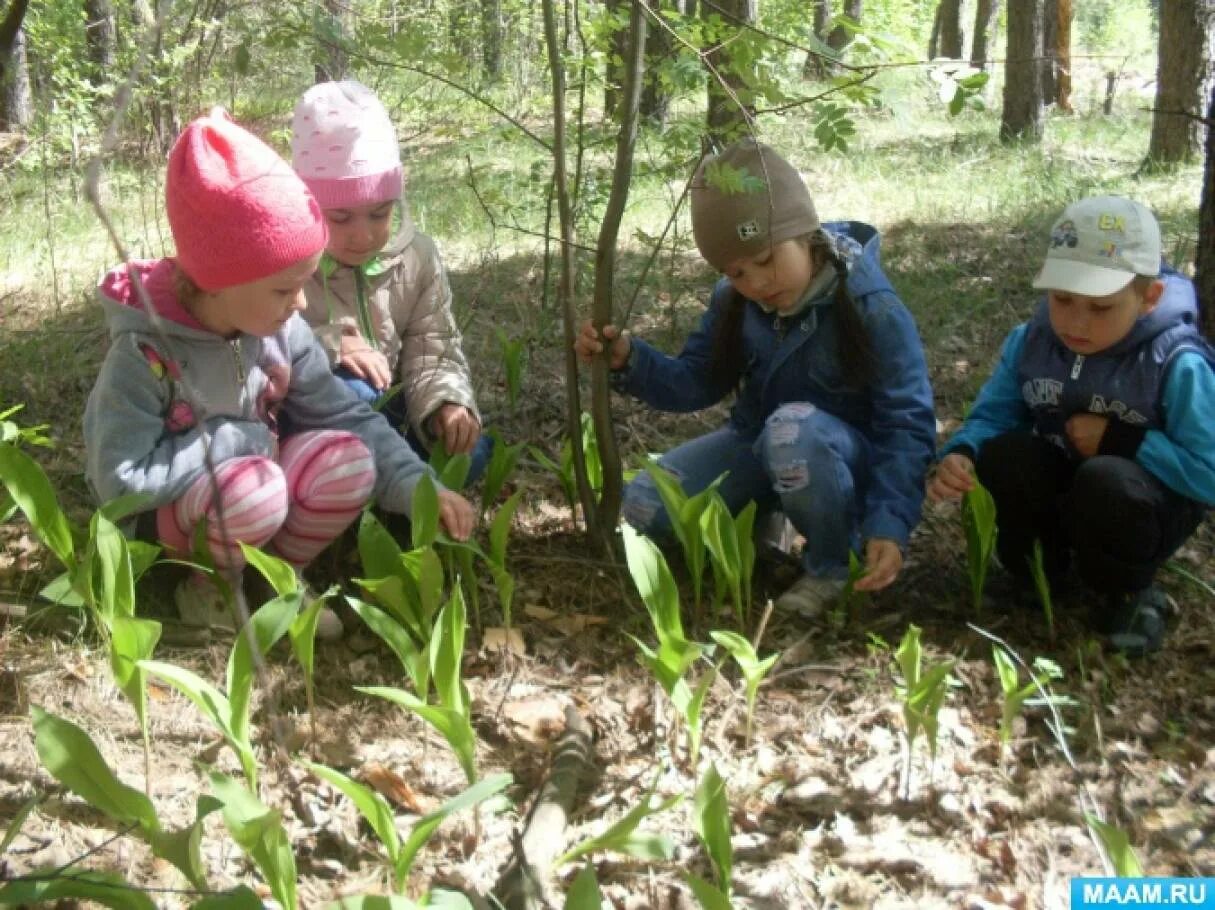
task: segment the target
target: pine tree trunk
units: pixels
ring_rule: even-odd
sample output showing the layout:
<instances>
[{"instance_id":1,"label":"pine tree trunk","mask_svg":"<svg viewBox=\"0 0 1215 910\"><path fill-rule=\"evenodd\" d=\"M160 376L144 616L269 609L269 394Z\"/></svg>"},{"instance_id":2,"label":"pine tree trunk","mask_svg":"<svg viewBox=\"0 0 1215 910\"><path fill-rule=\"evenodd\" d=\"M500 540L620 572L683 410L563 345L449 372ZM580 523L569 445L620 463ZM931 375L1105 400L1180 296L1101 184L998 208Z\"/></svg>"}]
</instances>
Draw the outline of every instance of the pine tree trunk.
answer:
<instances>
[{"instance_id":1,"label":"pine tree trunk","mask_svg":"<svg viewBox=\"0 0 1215 910\"><path fill-rule=\"evenodd\" d=\"M622 25L613 30L610 42L610 51L605 63L604 84L604 119L609 121L613 119L621 97L620 93L625 74L623 62L627 51L628 32L626 27ZM612 13L618 18L627 11L629 0L604 0L604 11Z\"/></svg>"},{"instance_id":2,"label":"pine tree trunk","mask_svg":"<svg viewBox=\"0 0 1215 910\"><path fill-rule=\"evenodd\" d=\"M113 7L110 0L85 0L86 27L86 41L94 71L93 76L94 84L100 84L109 76L114 65L116 49L116 28Z\"/></svg>"},{"instance_id":3,"label":"pine tree trunk","mask_svg":"<svg viewBox=\"0 0 1215 910\"><path fill-rule=\"evenodd\" d=\"M1199 230L1196 260L1196 281L1200 310L1200 323L1203 332L1208 339L1215 343L1215 129L1207 129L1205 145L1205 167L1199 215ZM1215 122L1215 85L1212 85L1207 111L1207 122Z\"/></svg>"},{"instance_id":4,"label":"pine tree trunk","mask_svg":"<svg viewBox=\"0 0 1215 910\"><path fill-rule=\"evenodd\" d=\"M1038 53L1042 45L1042 11L1041 0L1017 0L1009 3L1007 13L1008 29L1000 139L1004 142L1023 141L1037 142L1041 140L1043 128L1043 101Z\"/></svg>"},{"instance_id":5,"label":"pine tree trunk","mask_svg":"<svg viewBox=\"0 0 1215 910\"><path fill-rule=\"evenodd\" d=\"M712 139L722 145L741 135L754 110L750 94L740 68L753 65L734 59L729 42L712 46L707 51L705 59L725 82L725 87L711 72L707 81L707 131ZM716 13L740 31L748 24L755 24L758 12L758 0L720 0L716 9L707 5L702 7L702 15L706 18Z\"/></svg>"},{"instance_id":6,"label":"pine tree trunk","mask_svg":"<svg viewBox=\"0 0 1215 910\"><path fill-rule=\"evenodd\" d=\"M931 60L936 59L938 55L940 34L943 14L939 2L934 13L934 18L928 46L928 58Z\"/></svg>"},{"instance_id":7,"label":"pine tree trunk","mask_svg":"<svg viewBox=\"0 0 1215 910\"><path fill-rule=\"evenodd\" d=\"M482 71L485 82L494 83L500 80L503 71L502 52L503 29L501 0L481 0Z\"/></svg>"},{"instance_id":8,"label":"pine tree trunk","mask_svg":"<svg viewBox=\"0 0 1215 910\"><path fill-rule=\"evenodd\" d=\"M315 82L338 81L345 79L349 68L348 54L343 46L335 41L323 42L319 50L319 58L314 67ZM349 13L345 10L342 0L324 0L323 6L335 27L334 31L344 39L349 33L348 23Z\"/></svg>"},{"instance_id":9,"label":"pine tree trunk","mask_svg":"<svg viewBox=\"0 0 1215 910\"><path fill-rule=\"evenodd\" d=\"M1215 21L1215 0L1170 0L1161 4L1156 92L1151 136L1147 160L1149 166L1165 166L1188 162L1196 158L1202 143L1201 124L1195 119L1201 112L1211 71L1211 29Z\"/></svg>"},{"instance_id":10,"label":"pine tree trunk","mask_svg":"<svg viewBox=\"0 0 1215 910\"><path fill-rule=\"evenodd\" d=\"M827 37L827 42L830 47L838 52L843 50L853 40L853 33L841 24L837 24L831 30ZM845 0L843 14L859 25L863 12L863 0Z\"/></svg>"},{"instance_id":11,"label":"pine tree trunk","mask_svg":"<svg viewBox=\"0 0 1215 910\"><path fill-rule=\"evenodd\" d=\"M826 39L830 29L831 14L829 0L812 0L813 34L820 41L826 44ZM803 68L803 79L824 79L828 75L830 67L821 54L808 51Z\"/></svg>"},{"instance_id":12,"label":"pine tree trunk","mask_svg":"<svg viewBox=\"0 0 1215 910\"><path fill-rule=\"evenodd\" d=\"M988 51L990 32L998 14L999 0L977 0L976 7L974 33L972 44L971 65L979 70L986 70L988 63Z\"/></svg>"},{"instance_id":13,"label":"pine tree trunk","mask_svg":"<svg viewBox=\"0 0 1215 910\"><path fill-rule=\"evenodd\" d=\"M27 128L31 123L33 118L32 99L25 46L24 30L19 28L14 36L7 60L0 72L0 128L11 130Z\"/></svg>"},{"instance_id":14,"label":"pine tree trunk","mask_svg":"<svg viewBox=\"0 0 1215 910\"><path fill-rule=\"evenodd\" d=\"M939 56L954 59L961 59L963 55L964 38L960 22L961 6L961 0L941 0L938 7L939 19L938 51Z\"/></svg>"},{"instance_id":15,"label":"pine tree trunk","mask_svg":"<svg viewBox=\"0 0 1215 910\"><path fill-rule=\"evenodd\" d=\"M661 68L672 51L672 39L669 31L659 26L650 25L646 30L645 64L639 110L640 116L653 125L664 126L667 120L671 101L670 92L661 78ZM646 0L649 6L661 16L663 10L682 12L682 4L674 0Z\"/></svg>"},{"instance_id":16,"label":"pine tree trunk","mask_svg":"<svg viewBox=\"0 0 1215 910\"><path fill-rule=\"evenodd\" d=\"M1043 0L1042 23L1042 45L1039 51L1040 58L1042 95L1044 105L1054 104L1057 100L1056 63L1055 59L1057 38L1058 0Z\"/></svg>"},{"instance_id":17,"label":"pine tree trunk","mask_svg":"<svg viewBox=\"0 0 1215 910\"><path fill-rule=\"evenodd\" d=\"M1057 0L1058 13L1055 50L1056 76L1056 102L1058 110L1065 113L1075 113L1071 101L1072 80L1071 75L1071 36L1073 16L1073 0Z\"/></svg>"}]
</instances>

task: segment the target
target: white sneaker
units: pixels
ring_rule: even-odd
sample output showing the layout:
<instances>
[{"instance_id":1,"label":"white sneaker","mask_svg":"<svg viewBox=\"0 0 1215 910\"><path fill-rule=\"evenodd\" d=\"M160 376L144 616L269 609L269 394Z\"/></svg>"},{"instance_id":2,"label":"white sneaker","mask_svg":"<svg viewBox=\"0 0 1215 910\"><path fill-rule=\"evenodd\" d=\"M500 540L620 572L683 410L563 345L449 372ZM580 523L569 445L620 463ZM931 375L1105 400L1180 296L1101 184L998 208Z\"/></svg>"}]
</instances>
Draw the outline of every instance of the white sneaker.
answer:
<instances>
[{"instance_id":1,"label":"white sneaker","mask_svg":"<svg viewBox=\"0 0 1215 910\"><path fill-rule=\"evenodd\" d=\"M174 590L174 601L180 619L185 625L234 631L233 609L211 577L201 572L192 572L179 583ZM239 586L241 580L239 576L228 580L230 584Z\"/></svg>"},{"instance_id":2,"label":"white sneaker","mask_svg":"<svg viewBox=\"0 0 1215 910\"><path fill-rule=\"evenodd\" d=\"M798 580L777 599L774 607L788 613L795 613L807 619L815 619L838 601L847 583L842 580L815 577L804 573Z\"/></svg>"}]
</instances>

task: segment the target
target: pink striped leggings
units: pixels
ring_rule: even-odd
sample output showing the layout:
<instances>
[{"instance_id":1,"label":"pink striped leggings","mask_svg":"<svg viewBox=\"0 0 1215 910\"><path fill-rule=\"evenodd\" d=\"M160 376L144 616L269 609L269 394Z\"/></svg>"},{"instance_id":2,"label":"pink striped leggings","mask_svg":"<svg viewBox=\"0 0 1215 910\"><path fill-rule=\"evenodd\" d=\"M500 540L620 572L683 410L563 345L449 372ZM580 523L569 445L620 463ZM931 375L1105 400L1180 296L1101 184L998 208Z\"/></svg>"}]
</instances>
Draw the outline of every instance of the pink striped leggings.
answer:
<instances>
[{"instance_id":1,"label":"pink striped leggings","mask_svg":"<svg viewBox=\"0 0 1215 910\"><path fill-rule=\"evenodd\" d=\"M370 451L358 437L345 431L323 430L297 434L283 442L277 463L269 458L257 456L235 458L218 465L214 484L211 475L203 474L181 498L156 510L158 538L168 549L182 555L191 554L194 529L205 520L209 550L217 568L232 570L243 568L245 561L238 542L270 549L299 569L308 564L354 520L370 497L376 476ZM223 529L216 519L216 493L222 506Z\"/></svg>"}]
</instances>

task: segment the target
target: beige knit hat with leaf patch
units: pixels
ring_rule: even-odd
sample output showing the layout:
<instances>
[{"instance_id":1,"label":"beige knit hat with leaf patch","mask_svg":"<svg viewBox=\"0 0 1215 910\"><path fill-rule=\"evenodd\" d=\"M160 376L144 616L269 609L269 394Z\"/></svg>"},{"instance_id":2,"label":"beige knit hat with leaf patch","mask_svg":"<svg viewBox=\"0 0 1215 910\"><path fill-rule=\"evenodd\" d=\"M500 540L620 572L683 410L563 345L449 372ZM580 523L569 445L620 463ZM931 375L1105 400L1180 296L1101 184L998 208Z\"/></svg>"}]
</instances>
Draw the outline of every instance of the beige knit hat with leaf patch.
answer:
<instances>
[{"instance_id":1,"label":"beige knit hat with leaf patch","mask_svg":"<svg viewBox=\"0 0 1215 910\"><path fill-rule=\"evenodd\" d=\"M692 225L695 242L703 258L720 272L737 259L755 256L784 241L811 233L820 228L820 221L807 188L798 171L770 147L748 137L731 145L717 155L706 158L699 167L690 187Z\"/></svg>"}]
</instances>

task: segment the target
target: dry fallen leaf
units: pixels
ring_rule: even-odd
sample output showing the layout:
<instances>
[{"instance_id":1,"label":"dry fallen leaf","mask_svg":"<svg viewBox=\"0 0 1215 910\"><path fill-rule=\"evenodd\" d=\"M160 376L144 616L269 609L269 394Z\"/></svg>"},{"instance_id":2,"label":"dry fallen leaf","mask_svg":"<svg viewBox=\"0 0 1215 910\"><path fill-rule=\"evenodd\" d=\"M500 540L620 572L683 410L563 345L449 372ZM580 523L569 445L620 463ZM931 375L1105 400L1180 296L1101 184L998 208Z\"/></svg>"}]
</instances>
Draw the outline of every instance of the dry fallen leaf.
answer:
<instances>
[{"instance_id":1,"label":"dry fallen leaf","mask_svg":"<svg viewBox=\"0 0 1215 910\"><path fill-rule=\"evenodd\" d=\"M482 639L483 646L487 651L509 652L517 656L521 657L526 655L526 645L521 631L514 628L491 627L485 629Z\"/></svg>"},{"instance_id":2,"label":"dry fallen leaf","mask_svg":"<svg viewBox=\"0 0 1215 910\"><path fill-rule=\"evenodd\" d=\"M418 815L425 815L435 807L428 805L400 775L383 765L374 761L363 766L361 773L362 779L388 800Z\"/></svg>"},{"instance_id":3,"label":"dry fallen leaf","mask_svg":"<svg viewBox=\"0 0 1215 910\"><path fill-rule=\"evenodd\" d=\"M554 696L536 695L507 702L503 707L503 715L512 723L515 733L524 739L536 743L549 742L563 730L565 725L563 700Z\"/></svg>"}]
</instances>

